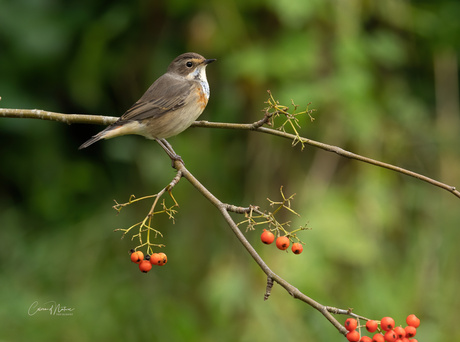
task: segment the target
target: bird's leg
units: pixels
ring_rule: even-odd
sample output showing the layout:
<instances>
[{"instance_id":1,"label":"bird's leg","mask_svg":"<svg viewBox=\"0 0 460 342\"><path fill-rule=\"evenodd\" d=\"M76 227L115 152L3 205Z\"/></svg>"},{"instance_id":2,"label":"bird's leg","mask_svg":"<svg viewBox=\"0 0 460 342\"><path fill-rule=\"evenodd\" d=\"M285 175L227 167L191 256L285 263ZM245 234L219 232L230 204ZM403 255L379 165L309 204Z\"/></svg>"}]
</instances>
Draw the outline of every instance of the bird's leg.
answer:
<instances>
[{"instance_id":1,"label":"bird's leg","mask_svg":"<svg viewBox=\"0 0 460 342\"><path fill-rule=\"evenodd\" d=\"M170 158L172 162L172 166L174 169L174 165L175 161L179 161L183 164L185 165L185 164L180 156L176 153L172 147L166 139L155 139L159 144L165 151L168 155Z\"/></svg>"}]
</instances>

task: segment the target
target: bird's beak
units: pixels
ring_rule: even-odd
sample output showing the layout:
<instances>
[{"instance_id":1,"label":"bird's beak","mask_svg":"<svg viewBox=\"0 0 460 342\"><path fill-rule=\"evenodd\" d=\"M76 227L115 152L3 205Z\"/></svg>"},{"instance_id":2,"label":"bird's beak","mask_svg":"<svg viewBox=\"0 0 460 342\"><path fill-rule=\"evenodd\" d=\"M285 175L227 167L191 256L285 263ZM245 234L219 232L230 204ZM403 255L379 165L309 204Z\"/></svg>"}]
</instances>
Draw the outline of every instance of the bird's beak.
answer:
<instances>
[{"instance_id":1,"label":"bird's beak","mask_svg":"<svg viewBox=\"0 0 460 342\"><path fill-rule=\"evenodd\" d=\"M209 64L217 60L215 59L206 59L204 62L205 65Z\"/></svg>"}]
</instances>

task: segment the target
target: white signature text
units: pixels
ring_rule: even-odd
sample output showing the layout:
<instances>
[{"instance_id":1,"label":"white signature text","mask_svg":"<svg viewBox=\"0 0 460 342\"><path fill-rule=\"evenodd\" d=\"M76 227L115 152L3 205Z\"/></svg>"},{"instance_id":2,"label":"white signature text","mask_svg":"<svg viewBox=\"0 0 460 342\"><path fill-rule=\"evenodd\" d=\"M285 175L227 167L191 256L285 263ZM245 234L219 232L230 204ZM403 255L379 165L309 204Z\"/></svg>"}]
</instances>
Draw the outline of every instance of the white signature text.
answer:
<instances>
[{"instance_id":1,"label":"white signature text","mask_svg":"<svg viewBox=\"0 0 460 342\"><path fill-rule=\"evenodd\" d=\"M57 303L54 301L49 301L42 304L41 303L40 305L38 301L34 301L30 306L28 310L28 316L32 316L40 312L47 312L51 315L56 316L69 316L73 315L74 308L67 307Z\"/></svg>"}]
</instances>

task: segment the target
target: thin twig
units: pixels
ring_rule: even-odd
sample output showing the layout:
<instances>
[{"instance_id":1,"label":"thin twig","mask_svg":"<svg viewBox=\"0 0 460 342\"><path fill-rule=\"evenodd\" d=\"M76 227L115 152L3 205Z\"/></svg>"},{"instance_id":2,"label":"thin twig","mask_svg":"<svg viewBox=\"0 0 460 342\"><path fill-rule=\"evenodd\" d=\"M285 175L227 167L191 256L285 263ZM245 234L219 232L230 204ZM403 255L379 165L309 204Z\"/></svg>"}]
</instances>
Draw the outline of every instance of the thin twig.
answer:
<instances>
[{"instance_id":1,"label":"thin twig","mask_svg":"<svg viewBox=\"0 0 460 342\"><path fill-rule=\"evenodd\" d=\"M116 121L116 117L92 115L78 114L64 114L34 109L30 110L26 109L16 109L0 108L0 117L17 118L29 118L47 120L61 122L69 124L75 123L108 125ZM316 147L326 151L335 153L346 158L353 159L384 168L418 179L448 191L460 199L460 192L454 187L415 172L393 165L362 156L345 150L339 147L323 143L302 137L300 137L301 143ZM267 122L267 114L264 118L256 122L248 124L241 124L200 121L194 122L191 127L198 127L228 129L251 130L273 135L288 139L292 141L300 139L296 135L270 128L260 126Z\"/></svg>"},{"instance_id":2,"label":"thin twig","mask_svg":"<svg viewBox=\"0 0 460 342\"><path fill-rule=\"evenodd\" d=\"M143 246L147 246L147 254L153 254L152 246L161 247L165 245L150 243L150 233L155 232L155 238L159 235L163 238L163 234L158 230L152 227L152 220L155 215L165 213L174 221L174 215L176 211L172 209L179 206L172 193L174 186L178 184L182 176L182 172L179 169L172 181L157 193L153 195L146 196L136 199L134 195L131 195L129 201L121 204L116 201L113 207L119 213L123 208L136 202L151 198L155 198L151 207L148 213L142 221L135 224L126 229L122 228L115 229L114 231L122 231L123 233L122 238L130 232L135 227L139 226L138 233L132 236L131 240L137 237L140 244L135 248L136 250ZM164 198L162 204L163 209L159 211L154 211L160 199L167 191L174 203L169 209L165 204L165 200ZM146 237L147 241L144 243L142 239L143 233L146 233Z\"/></svg>"},{"instance_id":3,"label":"thin twig","mask_svg":"<svg viewBox=\"0 0 460 342\"><path fill-rule=\"evenodd\" d=\"M16 109L0 108L0 117L17 118L26 118L37 119L60 122L70 124L76 123L87 124L91 124L108 125L114 123L118 118L116 117L95 115L79 114L65 114L41 110L35 109Z\"/></svg>"},{"instance_id":4,"label":"thin twig","mask_svg":"<svg viewBox=\"0 0 460 342\"><path fill-rule=\"evenodd\" d=\"M172 182L162 190L161 195L166 191L170 192L173 186L177 184L181 177L185 178L218 209L236 236L267 277L267 289L264 298L268 298L274 280L292 296L308 304L323 314L343 335L348 332L332 314L344 314L353 316L357 318L367 319L352 313L351 309L345 310L322 305L306 295L272 271L256 251L246 238L228 212L233 212L241 214L259 210L255 207L249 207L245 208L223 203L196 179L180 161L173 162L177 172ZM0 109L0 116L14 118L31 118L63 122L68 124L75 123L85 123L106 125L114 122L118 119L113 117L73 114L66 114L56 113L39 110ZM361 161L411 176L447 190L460 198L460 192L453 187L414 172L352 153L335 146L325 144L312 140L300 137L302 143L317 147L327 151L336 153L341 156ZM200 127L252 130L281 137L292 140L300 138L292 134L261 126L268 122L268 115L261 120L252 124L213 123L205 121L196 122L191 126ZM150 216L156 203L155 201L149 214Z\"/></svg>"},{"instance_id":5,"label":"thin twig","mask_svg":"<svg viewBox=\"0 0 460 342\"><path fill-rule=\"evenodd\" d=\"M359 155L345 150L339 147L323 143L313 140L301 137L301 141L305 144L319 148L329 152L333 152L343 157L360 161L370 164L388 169L405 175L410 176L446 190L460 199L460 192L454 187L420 174L397 166ZM252 130L277 136L291 140L298 139L296 135L270 128L264 127L256 127L252 124L241 124L223 123L203 121L197 121L191 126L196 127L217 128L247 130Z\"/></svg>"},{"instance_id":6,"label":"thin twig","mask_svg":"<svg viewBox=\"0 0 460 342\"><path fill-rule=\"evenodd\" d=\"M221 201L216 197L193 176L180 161L175 161L175 167L177 170L182 172L183 177L185 178L202 194L214 205L216 206L238 239L246 249L251 256L267 276L275 281L287 291L291 296L304 302L311 306L323 314L342 334L346 334L347 330L338 321L328 310L327 307L317 302L300 291L288 282L273 272L259 255L240 230L235 222L229 214L228 210L229 206Z\"/></svg>"}]
</instances>

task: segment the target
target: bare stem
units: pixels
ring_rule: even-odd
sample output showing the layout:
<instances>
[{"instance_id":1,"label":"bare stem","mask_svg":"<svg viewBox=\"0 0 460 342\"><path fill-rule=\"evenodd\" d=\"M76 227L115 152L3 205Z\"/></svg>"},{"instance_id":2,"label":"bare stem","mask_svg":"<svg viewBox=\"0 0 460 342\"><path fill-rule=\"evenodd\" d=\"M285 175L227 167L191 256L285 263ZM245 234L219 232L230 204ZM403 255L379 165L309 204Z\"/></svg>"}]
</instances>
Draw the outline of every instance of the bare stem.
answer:
<instances>
[{"instance_id":1,"label":"bare stem","mask_svg":"<svg viewBox=\"0 0 460 342\"><path fill-rule=\"evenodd\" d=\"M172 209L179 206L172 193L174 186L178 184L182 176L182 171L177 171L175 176L169 184L162 189L157 194L142 197L136 199L134 195L131 195L128 202L120 204L117 201L113 208L119 213L123 207L130 205L136 202L151 198L155 198L151 207L148 213L142 221L137 223L126 229L116 229L113 231L122 231L123 233L122 238L134 228L134 227L139 226L138 233L132 236L131 240L137 237L140 244L135 249L145 246L147 246L147 254L153 254L152 246L161 247L165 245L150 243L150 234L152 231L155 235L155 239L159 234L162 238L162 234L159 230L152 228L152 220L155 215L165 213L174 221L174 215L176 211ZM154 211L160 199L167 191L174 203L169 209L165 204L165 200L164 198L162 204L163 209L159 211ZM142 239L143 233L146 233L146 237L147 241L144 243Z\"/></svg>"},{"instance_id":2,"label":"bare stem","mask_svg":"<svg viewBox=\"0 0 460 342\"><path fill-rule=\"evenodd\" d=\"M333 152L343 157L360 161L373 165L385 168L418 179L448 191L455 195L456 197L460 198L460 192L454 187L420 174L400 167L356 154L345 150L339 147L323 143L313 140L301 137L301 142L305 144L319 148L329 152ZM245 130L252 130L281 137L293 141L298 138L296 135L266 127L259 127L252 124L241 124L223 123L203 121L197 121L191 126L194 127L219 128Z\"/></svg>"},{"instance_id":3,"label":"bare stem","mask_svg":"<svg viewBox=\"0 0 460 342\"><path fill-rule=\"evenodd\" d=\"M446 190L460 198L460 192L454 187L415 172L353 153L336 146L330 145L271 128L261 126L267 124L271 115L266 113L264 118L256 122L248 124L222 123L217 122L199 121L194 122L191 127L249 130L255 131L278 136L293 141L299 141L303 144L305 144L319 148L329 152L333 152L343 157L360 161L370 164L388 169L423 181ZM64 114L34 109L30 110L26 109L16 109L0 108L0 117L17 118L27 118L38 119L62 122L69 124L75 123L109 125L119 119L115 117L94 115L76 114Z\"/></svg>"},{"instance_id":4,"label":"bare stem","mask_svg":"<svg viewBox=\"0 0 460 342\"><path fill-rule=\"evenodd\" d=\"M253 211L261 213L256 207L239 207L221 202L189 172L181 161L176 160L174 163L177 173L171 183L159 192L146 219L152 216L158 199L167 191L171 194L171 190L179 181L181 177L185 178L218 209L238 239L266 275L267 279L267 289L265 295L265 300L269 296L273 281L277 283L282 287L292 296L308 304L323 314L343 335L348 332L332 314L341 314L350 315L362 319L367 318L352 313L351 309L345 310L322 305L306 295L272 271L244 236L228 212L233 212L241 214L248 213ZM249 124L237 124L200 121L196 122L191 126L198 127L250 130L274 135L294 141L299 141L303 144L307 144L346 157L381 167L416 178L438 187L445 189L460 199L460 192L453 187L417 173L392 165L349 152L341 148L301 137L297 134L292 134L271 128L263 127L264 124L270 124L271 114L267 112L262 120ZM0 108L0 116L14 118L30 118L62 122L67 124L78 123L97 124L106 125L115 122L118 118L112 117L87 115L54 113L40 110L4 109ZM136 224L127 229L121 229L126 233L133 228L140 225L139 238L140 239L142 224L150 230L150 225L146 226L145 221ZM284 197L283 206L291 200ZM151 245L148 240L144 245Z\"/></svg>"},{"instance_id":5,"label":"bare stem","mask_svg":"<svg viewBox=\"0 0 460 342\"><path fill-rule=\"evenodd\" d=\"M83 114L65 114L35 109L16 109L0 108L0 117L17 118L27 118L54 121L70 124L77 123L87 124L91 124L108 125L113 123L119 118L108 116L91 115Z\"/></svg>"},{"instance_id":6,"label":"bare stem","mask_svg":"<svg viewBox=\"0 0 460 342\"><path fill-rule=\"evenodd\" d=\"M222 202L216 197L193 176L180 161L175 161L175 167L177 170L182 172L183 177L185 178L218 209L236 236L254 260L268 277L275 281L287 291L291 296L304 302L311 306L323 314L342 334L346 334L347 330L340 324L325 306L317 302L300 291L292 285L272 271L249 242L240 230L235 222L231 217L228 210L234 207Z\"/></svg>"}]
</instances>

